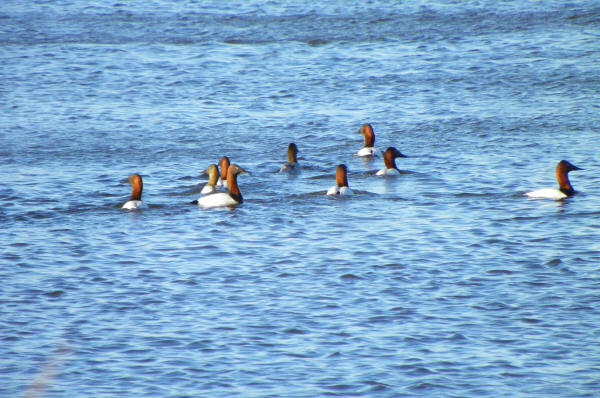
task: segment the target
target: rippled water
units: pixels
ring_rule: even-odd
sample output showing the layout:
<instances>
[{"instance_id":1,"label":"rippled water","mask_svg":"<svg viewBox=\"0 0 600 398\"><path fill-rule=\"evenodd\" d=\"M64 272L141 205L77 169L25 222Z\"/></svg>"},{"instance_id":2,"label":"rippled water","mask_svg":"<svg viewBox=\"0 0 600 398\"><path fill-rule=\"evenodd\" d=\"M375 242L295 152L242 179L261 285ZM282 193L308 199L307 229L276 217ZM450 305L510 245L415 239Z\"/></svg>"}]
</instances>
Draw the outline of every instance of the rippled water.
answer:
<instances>
[{"instance_id":1,"label":"rippled water","mask_svg":"<svg viewBox=\"0 0 600 398\"><path fill-rule=\"evenodd\" d=\"M596 2L419 2L307 5L302 2L98 2L8 2L0 7L0 265L0 396L154 396L158 397L475 396L596 396L600 388L600 235L599 119L600 9ZM235 210L203 210L191 204L205 181L201 171L225 154L252 173L238 179L246 202ZM356 130L366 122L374 124L379 149L394 145L410 157L397 160L403 173L396 178L376 178L382 157L367 162L352 156L363 144ZM526 200L523 191L556 185L553 167L563 158L586 170L571 173L571 181L579 194L563 202ZM120 210L131 190L122 180L135 171L143 175L145 210L134 213ZM339 163L348 164L353 198L325 197ZM298 175L276 174L292 141L299 145L302 169Z\"/></svg>"}]
</instances>

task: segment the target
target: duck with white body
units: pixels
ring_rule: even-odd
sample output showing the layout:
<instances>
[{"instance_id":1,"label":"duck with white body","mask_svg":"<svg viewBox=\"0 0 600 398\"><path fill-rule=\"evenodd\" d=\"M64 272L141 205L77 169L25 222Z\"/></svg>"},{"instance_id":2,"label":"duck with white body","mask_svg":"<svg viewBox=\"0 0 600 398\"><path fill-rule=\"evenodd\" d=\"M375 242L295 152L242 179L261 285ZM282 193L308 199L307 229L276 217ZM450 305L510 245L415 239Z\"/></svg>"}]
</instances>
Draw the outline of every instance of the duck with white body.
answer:
<instances>
[{"instance_id":1,"label":"duck with white body","mask_svg":"<svg viewBox=\"0 0 600 398\"><path fill-rule=\"evenodd\" d=\"M340 164L336 170L336 185L332 187L327 191L326 195L333 196L345 196L352 195L353 193L348 184L347 172L347 168L345 164Z\"/></svg>"},{"instance_id":2,"label":"duck with white body","mask_svg":"<svg viewBox=\"0 0 600 398\"><path fill-rule=\"evenodd\" d=\"M357 152L355 156L364 157L372 157L376 155L376 148L374 147L375 141L375 136L373 128L371 124L365 124L360 127L357 133L364 135L364 147Z\"/></svg>"},{"instance_id":3,"label":"duck with white body","mask_svg":"<svg viewBox=\"0 0 600 398\"><path fill-rule=\"evenodd\" d=\"M526 193L524 195L532 199L543 199L562 200L574 195L576 192L573 188L568 177L569 171L584 170L576 166L565 160L561 160L558 164L555 171L556 177L559 187L558 189L554 188L545 188Z\"/></svg>"},{"instance_id":4,"label":"duck with white body","mask_svg":"<svg viewBox=\"0 0 600 398\"><path fill-rule=\"evenodd\" d=\"M140 208L144 205L141 199L142 195L143 185L142 177L138 174L133 174L128 178L128 182L132 185L132 193L130 199L122 207L122 209L131 210L135 210Z\"/></svg>"},{"instance_id":5,"label":"duck with white body","mask_svg":"<svg viewBox=\"0 0 600 398\"><path fill-rule=\"evenodd\" d=\"M408 157L404 155L398 150L394 147L388 147L383 153L383 159L385 168L380 170L375 174L378 176L387 176L396 175L400 174L400 170L398 168L396 164L395 159L399 157L402 158Z\"/></svg>"},{"instance_id":6,"label":"duck with white body","mask_svg":"<svg viewBox=\"0 0 600 398\"><path fill-rule=\"evenodd\" d=\"M243 169L236 165L230 165L227 172L228 192L218 192L204 196L198 199L197 204L203 208L230 207L237 206L243 202L243 198L237 182L237 176L240 174L249 174Z\"/></svg>"}]
</instances>

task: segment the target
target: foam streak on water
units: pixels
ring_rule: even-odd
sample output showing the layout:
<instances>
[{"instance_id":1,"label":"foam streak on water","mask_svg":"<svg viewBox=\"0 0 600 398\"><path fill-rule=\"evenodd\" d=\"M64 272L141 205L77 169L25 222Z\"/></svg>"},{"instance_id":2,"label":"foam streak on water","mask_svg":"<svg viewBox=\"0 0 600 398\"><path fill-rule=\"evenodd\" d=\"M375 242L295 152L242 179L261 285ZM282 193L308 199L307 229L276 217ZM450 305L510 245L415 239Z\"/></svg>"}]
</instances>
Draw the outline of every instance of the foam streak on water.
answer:
<instances>
[{"instance_id":1,"label":"foam streak on water","mask_svg":"<svg viewBox=\"0 0 600 398\"><path fill-rule=\"evenodd\" d=\"M426 396L592 397L600 390L599 308L600 212L598 72L600 7L594 2L431 2L306 5L302 2L113 2L24 2L9 0L0 8L0 216L0 396L95 397L209 397ZM251 172L238 178L246 202L235 210L204 210L192 205L206 179L201 172L224 155ZM395 178L376 178L382 157L367 162L353 156L363 143L357 128L372 122L380 151L393 145L409 157L397 160L402 173ZM526 200L522 192L555 185L554 166L563 158L584 169L569 176L579 194L563 202ZM123 181L135 171L144 177L144 211L121 211L131 189ZM339 163L348 165L352 198L325 197ZM302 169L297 175L277 174L290 141L299 145Z\"/></svg>"}]
</instances>

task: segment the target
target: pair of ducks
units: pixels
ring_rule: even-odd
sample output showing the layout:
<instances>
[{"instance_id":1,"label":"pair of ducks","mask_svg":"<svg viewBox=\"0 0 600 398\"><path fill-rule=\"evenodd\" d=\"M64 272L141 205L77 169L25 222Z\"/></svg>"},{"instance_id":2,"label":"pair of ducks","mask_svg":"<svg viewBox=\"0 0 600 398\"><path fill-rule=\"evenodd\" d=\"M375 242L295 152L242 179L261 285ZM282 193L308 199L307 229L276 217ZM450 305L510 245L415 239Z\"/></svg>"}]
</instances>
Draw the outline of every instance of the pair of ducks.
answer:
<instances>
[{"instance_id":1,"label":"pair of ducks","mask_svg":"<svg viewBox=\"0 0 600 398\"><path fill-rule=\"evenodd\" d=\"M380 176L389 175L395 175L400 173L400 171L396 165L395 160L397 157L404 158L408 157L404 155L394 147L389 147L384 151L382 152L385 168L378 171L376 175ZM375 141L375 136L373 128L371 124L365 124L358 130L358 134L362 134L364 137L364 147L355 154L360 157L372 157L376 156L376 148L374 147Z\"/></svg>"},{"instance_id":2,"label":"pair of ducks","mask_svg":"<svg viewBox=\"0 0 600 398\"><path fill-rule=\"evenodd\" d=\"M394 160L399 157L407 157L393 147L388 147L383 153L385 168L382 169L376 172L376 176L391 176L401 174ZM341 196L354 194L348 185L347 168L345 164L340 164L336 170L336 186L332 187L327 191L327 195L332 196L339 195Z\"/></svg>"},{"instance_id":3,"label":"pair of ducks","mask_svg":"<svg viewBox=\"0 0 600 398\"><path fill-rule=\"evenodd\" d=\"M555 171L557 180L559 185L559 189L549 188L541 189L526 193L524 195L532 199L544 199L561 200L573 196L576 192L573 188L569 180L568 175L569 171L584 170L576 166L565 160L561 160L558 164ZM327 191L327 195L350 195L354 192L348 187L347 170L346 165L342 164L337 167L336 174L336 185Z\"/></svg>"},{"instance_id":4,"label":"pair of ducks","mask_svg":"<svg viewBox=\"0 0 600 398\"><path fill-rule=\"evenodd\" d=\"M235 206L243 202L243 198L237 184L237 175L242 174L248 174L245 170L236 165L230 165L229 159L225 156L220 160L221 172L219 176L217 165L211 164L204 172L209 175L209 180L200 193L206 195L193 202L203 207ZM533 199L546 199L561 200L576 194L569 180L568 175L569 171L584 170L563 159L558 164L555 171L559 189L547 188L523 194ZM142 177L138 174L132 174L128 180L132 187L131 199L122 206L123 209L132 210L140 208L143 204L141 198L143 187ZM352 195L352 190L348 187L347 169L346 165L342 164L336 168L336 185L327 190L327 195L333 196L338 195ZM378 171L377 176L398 174L399 170L394 162L397 157L407 157L393 147L388 147L383 153L385 168ZM375 156L376 152L374 146L375 138L373 128L369 123L360 127L358 132L365 137L365 146L357 152L357 156L364 157ZM292 142L288 147L287 157L289 161L279 170L282 172L296 170L298 166L297 161L298 147ZM217 187L221 186L228 187L229 193L217 192Z\"/></svg>"},{"instance_id":5,"label":"pair of ducks","mask_svg":"<svg viewBox=\"0 0 600 398\"><path fill-rule=\"evenodd\" d=\"M559 189L551 188L546 188L533 191L523 194L532 199L543 199L562 200L574 195L576 192L573 188L569 180L568 175L569 171L584 170L576 166L565 160L561 160L558 164L555 171L557 180L559 185ZM342 164L337 167L336 174L336 185L327 191L327 195L350 195L354 192L348 187L347 170L346 165Z\"/></svg>"}]
</instances>

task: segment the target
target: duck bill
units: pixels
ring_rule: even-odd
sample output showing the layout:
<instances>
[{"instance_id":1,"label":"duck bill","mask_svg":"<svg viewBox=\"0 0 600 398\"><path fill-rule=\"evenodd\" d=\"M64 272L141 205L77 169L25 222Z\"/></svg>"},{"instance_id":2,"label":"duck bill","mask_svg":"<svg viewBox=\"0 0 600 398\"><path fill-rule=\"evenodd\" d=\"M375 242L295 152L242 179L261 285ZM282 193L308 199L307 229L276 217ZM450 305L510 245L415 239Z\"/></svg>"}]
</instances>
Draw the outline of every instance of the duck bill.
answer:
<instances>
[{"instance_id":1,"label":"duck bill","mask_svg":"<svg viewBox=\"0 0 600 398\"><path fill-rule=\"evenodd\" d=\"M393 154L394 154L395 157L400 158L407 158L407 156L400 152L401 151L395 150Z\"/></svg>"}]
</instances>

